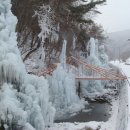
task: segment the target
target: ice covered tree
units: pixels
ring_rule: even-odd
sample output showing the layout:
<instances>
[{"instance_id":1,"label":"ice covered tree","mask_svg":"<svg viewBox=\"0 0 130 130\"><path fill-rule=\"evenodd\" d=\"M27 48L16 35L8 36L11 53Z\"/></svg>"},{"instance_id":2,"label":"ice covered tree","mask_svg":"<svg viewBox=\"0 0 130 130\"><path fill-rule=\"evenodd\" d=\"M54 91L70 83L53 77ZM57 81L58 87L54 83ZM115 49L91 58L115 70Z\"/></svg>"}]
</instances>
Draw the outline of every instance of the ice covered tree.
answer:
<instances>
[{"instance_id":1,"label":"ice covered tree","mask_svg":"<svg viewBox=\"0 0 130 130\"><path fill-rule=\"evenodd\" d=\"M49 101L48 85L47 81L43 77L39 77L27 74L23 63L18 49L17 46L16 36L15 29L17 21L16 17L12 14L10 0L0 0L0 129L5 130L11 129L32 130L44 130L45 127L51 125L53 121L55 113L55 109L54 109Z\"/></svg>"}]
</instances>

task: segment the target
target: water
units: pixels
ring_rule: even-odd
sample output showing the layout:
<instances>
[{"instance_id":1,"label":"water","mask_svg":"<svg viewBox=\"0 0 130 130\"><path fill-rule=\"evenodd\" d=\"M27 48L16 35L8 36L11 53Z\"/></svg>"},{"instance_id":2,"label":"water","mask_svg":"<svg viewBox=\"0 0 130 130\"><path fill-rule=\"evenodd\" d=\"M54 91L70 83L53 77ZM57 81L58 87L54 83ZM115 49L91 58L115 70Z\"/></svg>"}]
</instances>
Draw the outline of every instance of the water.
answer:
<instances>
[{"instance_id":1,"label":"water","mask_svg":"<svg viewBox=\"0 0 130 130\"><path fill-rule=\"evenodd\" d=\"M89 103L89 107L87 106L86 110L83 110L76 114L76 115L69 117L67 115L66 119L58 120L54 121L57 123L62 122L82 122L97 121L107 121L109 119L110 115L109 113L110 113L111 108L110 104L106 103L92 102L93 103Z\"/></svg>"}]
</instances>

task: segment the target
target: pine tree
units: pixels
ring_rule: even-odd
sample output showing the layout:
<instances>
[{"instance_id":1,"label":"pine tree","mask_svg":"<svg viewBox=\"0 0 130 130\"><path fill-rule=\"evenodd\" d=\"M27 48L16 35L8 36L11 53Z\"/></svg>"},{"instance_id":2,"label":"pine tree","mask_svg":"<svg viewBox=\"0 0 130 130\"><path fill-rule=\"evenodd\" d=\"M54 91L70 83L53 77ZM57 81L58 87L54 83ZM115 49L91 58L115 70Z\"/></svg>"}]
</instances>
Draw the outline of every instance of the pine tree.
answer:
<instances>
[{"instance_id":1,"label":"pine tree","mask_svg":"<svg viewBox=\"0 0 130 130\"><path fill-rule=\"evenodd\" d=\"M73 36L75 35L77 38L78 46L82 48L84 48L84 44L89 40L90 35L92 31L90 31L90 27L95 25L96 26L92 18L92 15L95 14L99 13L96 9L97 6L105 3L105 0L91 0L87 1L83 0L35 0L27 0L29 1L23 0L12 0L13 6L12 11L13 9L13 13L17 16L18 20L17 28L16 31L18 32L18 36L19 46L23 50L22 55L24 55L24 61L31 54L37 50L41 45L41 41L38 36L41 30L38 24L38 18L39 17L35 16L34 17L35 11L39 11L40 7L44 4L44 6L49 6L53 11L53 22L56 29L59 25L59 30L49 27L51 33L46 38L44 43L44 47L48 50L49 50L47 53L47 57L51 58L50 55L55 49L56 54L61 51L61 49L62 45L59 43L62 43L63 39L66 38L68 42L67 46L68 52L72 47ZM57 41L52 41L52 36L54 33L58 33L59 40ZM26 47L28 42L28 45L29 49Z\"/></svg>"}]
</instances>

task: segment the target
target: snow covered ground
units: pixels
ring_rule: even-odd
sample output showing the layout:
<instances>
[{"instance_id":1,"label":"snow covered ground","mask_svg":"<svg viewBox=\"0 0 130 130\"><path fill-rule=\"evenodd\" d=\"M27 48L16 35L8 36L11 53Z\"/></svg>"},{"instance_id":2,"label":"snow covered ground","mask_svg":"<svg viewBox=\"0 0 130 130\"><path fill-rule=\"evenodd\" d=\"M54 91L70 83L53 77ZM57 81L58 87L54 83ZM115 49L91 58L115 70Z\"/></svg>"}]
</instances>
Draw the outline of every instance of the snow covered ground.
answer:
<instances>
[{"instance_id":1,"label":"snow covered ground","mask_svg":"<svg viewBox=\"0 0 130 130\"><path fill-rule=\"evenodd\" d=\"M121 69L122 69L122 70L124 73L128 78L127 86L128 90L128 110L129 108L128 113L128 123L127 130L130 130L130 65L123 63L119 63L119 61L114 61L116 62L112 62L113 64L117 66Z\"/></svg>"},{"instance_id":2,"label":"snow covered ground","mask_svg":"<svg viewBox=\"0 0 130 130\"><path fill-rule=\"evenodd\" d=\"M99 122L91 121L93 122L84 123L80 123L74 122L76 123L55 123L53 127L45 129L48 130L99 130L102 123L103 122Z\"/></svg>"}]
</instances>

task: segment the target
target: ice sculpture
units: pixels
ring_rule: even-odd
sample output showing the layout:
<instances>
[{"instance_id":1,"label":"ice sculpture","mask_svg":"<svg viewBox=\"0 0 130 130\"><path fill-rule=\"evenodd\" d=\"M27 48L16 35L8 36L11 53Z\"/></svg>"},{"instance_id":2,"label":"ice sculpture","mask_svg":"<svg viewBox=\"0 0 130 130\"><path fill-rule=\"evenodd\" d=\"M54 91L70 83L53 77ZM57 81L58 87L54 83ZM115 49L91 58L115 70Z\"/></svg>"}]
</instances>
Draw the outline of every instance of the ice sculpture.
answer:
<instances>
[{"instance_id":1,"label":"ice sculpture","mask_svg":"<svg viewBox=\"0 0 130 130\"><path fill-rule=\"evenodd\" d=\"M44 130L45 126L48 126L52 124L55 113L55 109L54 109L49 101L48 86L47 80L46 80L42 77L27 75L24 64L23 65L19 51L17 47L15 28L17 21L16 16L15 18L11 12L11 7L10 0L0 0L0 129L6 129L35 130Z\"/></svg>"}]
</instances>

